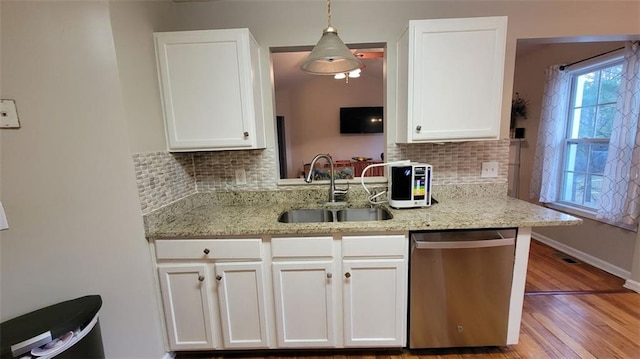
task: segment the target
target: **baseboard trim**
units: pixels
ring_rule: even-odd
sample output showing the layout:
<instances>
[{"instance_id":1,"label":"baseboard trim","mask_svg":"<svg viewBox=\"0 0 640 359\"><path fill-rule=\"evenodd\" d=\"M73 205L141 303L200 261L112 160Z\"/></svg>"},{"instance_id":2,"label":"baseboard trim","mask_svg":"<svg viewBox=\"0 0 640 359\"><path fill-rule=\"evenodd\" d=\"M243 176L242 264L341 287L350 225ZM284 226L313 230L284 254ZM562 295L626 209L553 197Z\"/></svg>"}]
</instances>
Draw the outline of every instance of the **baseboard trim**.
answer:
<instances>
[{"instance_id":1,"label":"baseboard trim","mask_svg":"<svg viewBox=\"0 0 640 359\"><path fill-rule=\"evenodd\" d=\"M638 293L640 293L640 282L629 279L628 278L623 286L628 289L632 290Z\"/></svg>"},{"instance_id":2,"label":"baseboard trim","mask_svg":"<svg viewBox=\"0 0 640 359\"><path fill-rule=\"evenodd\" d=\"M631 275L630 271L627 271L603 260L586 253L573 248L538 233L532 231L532 238L560 251L572 256L588 264L624 279L628 282ZM629 289L636 290L631 288Z\"/></svg>"},{"instance_id":3,"label":"baseboard trim","mask_svg":"<svg viewBox=\"0 0 640 359\"><path fill-rule=\"evenodd\" d=\"M174 352L168 352L161 358L164 359L174 359L176 355L176 353Z\"/></svg>"}]
</instances>

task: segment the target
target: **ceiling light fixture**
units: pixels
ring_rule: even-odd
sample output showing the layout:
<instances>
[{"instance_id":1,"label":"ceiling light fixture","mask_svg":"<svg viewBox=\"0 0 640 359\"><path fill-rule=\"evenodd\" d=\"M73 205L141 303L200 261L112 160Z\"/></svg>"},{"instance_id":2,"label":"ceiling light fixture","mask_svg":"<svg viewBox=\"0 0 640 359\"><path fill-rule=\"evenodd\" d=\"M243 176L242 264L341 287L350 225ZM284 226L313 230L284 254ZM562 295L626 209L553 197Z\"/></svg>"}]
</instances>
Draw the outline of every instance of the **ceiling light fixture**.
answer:
<instances>
[{"instance_id":1,"label":"ceiling light fixture","mask_svg":"<svg viewBox=\"0 0 640 359\"><path fill-rule=\"evenodd\" d=\"M344 79L346 79L346 83L348 83L350 78L356 78L360 77L361 69L362 68L358 68L358 69L349 72L339 73L334 75L334 78L339 80Z\"/></svg>"},{"instance_id":2,"label":"ceiling light fixture","mask_svg":"<svg viewBox=\"0 0 640 359\"><path fill-rule=\"evenodd\" d=\"M331 0L327 0L327 20L328 26L323 31L321 38L300 67L302 71L313 74L322 75L334 75L340 73L346 73L357 69L361 67L361 63L351 52L338 36L337 29L331 26Z\"/></svg>"}]
</instances>

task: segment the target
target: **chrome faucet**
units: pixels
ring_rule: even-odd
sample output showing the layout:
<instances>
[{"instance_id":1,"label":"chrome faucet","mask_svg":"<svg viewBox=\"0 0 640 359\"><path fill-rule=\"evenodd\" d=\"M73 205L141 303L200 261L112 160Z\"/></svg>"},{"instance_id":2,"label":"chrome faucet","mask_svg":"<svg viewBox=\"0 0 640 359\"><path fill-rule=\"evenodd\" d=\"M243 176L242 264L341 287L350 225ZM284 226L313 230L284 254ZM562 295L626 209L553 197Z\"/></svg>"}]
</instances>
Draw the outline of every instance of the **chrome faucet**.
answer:
<instances>
[{"instance_id":1,"label":"chrome faucet","mask_svg":"<svg viewBox=\"0 0 640 359\"><path fill-rule=\"evenodd\" d=\"M323 158L327 160L330 166L330 177L329 198L328 202L335 203L336 201L336 196L340 196L344 197L347 193L349 189L336 189L335 184L335 177L334 162L328 154L318 154L312 160L310 165L310 169L305 179L305 183L311 183L313 180L314 167L318 159Z\"/></svg>"}]
</instances>

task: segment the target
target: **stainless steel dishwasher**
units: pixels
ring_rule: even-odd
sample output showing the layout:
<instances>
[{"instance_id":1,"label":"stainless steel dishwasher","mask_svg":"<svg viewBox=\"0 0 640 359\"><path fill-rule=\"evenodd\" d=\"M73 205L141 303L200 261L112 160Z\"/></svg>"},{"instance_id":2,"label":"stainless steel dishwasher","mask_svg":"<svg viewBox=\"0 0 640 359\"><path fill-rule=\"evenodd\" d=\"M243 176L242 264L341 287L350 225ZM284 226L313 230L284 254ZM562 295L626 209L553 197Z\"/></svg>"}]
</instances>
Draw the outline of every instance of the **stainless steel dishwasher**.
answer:
<instances>
[{"instance_id":1,"label":"stainless steel dishwasher","mask_svg":"<svg viewBox=\"0 0 640 359\"><path fill-rule=\"evenodd\" d=\"M431 348L477 346L495 346L506 345L508 324L509 308L515 253L515 229L498 230L460 230L411 233L409 301L409 348Z\"/></svg>"}]
</instances>

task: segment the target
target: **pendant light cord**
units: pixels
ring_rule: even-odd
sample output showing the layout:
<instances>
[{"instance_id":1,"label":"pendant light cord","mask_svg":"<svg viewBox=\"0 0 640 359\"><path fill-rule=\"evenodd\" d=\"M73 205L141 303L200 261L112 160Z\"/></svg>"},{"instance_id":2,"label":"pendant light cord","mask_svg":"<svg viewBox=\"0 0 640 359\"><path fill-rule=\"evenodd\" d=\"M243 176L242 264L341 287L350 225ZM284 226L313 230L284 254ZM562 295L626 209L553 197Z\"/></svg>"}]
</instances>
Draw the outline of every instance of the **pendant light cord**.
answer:
<instances>
[{"instance_id":1,"label":"pendant light cord","mask_svg":"<svg viewBox=\"0 0 640 359\"><path fill-rule=\"evenodd\" d=\"M328 28L332 27L331 26L331 0L327 0L327 20Z\"/></svg>"}]
</instances>

